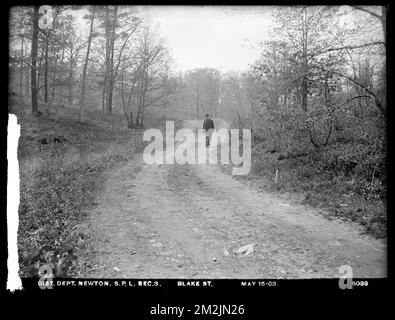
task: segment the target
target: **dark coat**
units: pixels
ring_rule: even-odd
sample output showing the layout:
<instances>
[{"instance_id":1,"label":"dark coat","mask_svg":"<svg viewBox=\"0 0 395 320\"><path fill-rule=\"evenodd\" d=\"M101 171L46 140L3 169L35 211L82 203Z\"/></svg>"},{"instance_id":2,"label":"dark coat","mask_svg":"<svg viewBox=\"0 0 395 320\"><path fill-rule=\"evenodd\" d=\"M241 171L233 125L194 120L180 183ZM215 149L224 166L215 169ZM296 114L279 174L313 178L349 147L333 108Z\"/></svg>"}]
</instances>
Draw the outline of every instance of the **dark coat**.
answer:
<instances>
[{"instance_id":1,"label":"dark coat","mask_svg":"<svg viewBox=\"0 0 395 320\"><path fill-rule=\"evenodd\" d=\"M214 129L214 123L212 119L206 119L205 121L204 119L203 128L204 130L208 131L210 129Z\"/></svg>"}]
</instances>

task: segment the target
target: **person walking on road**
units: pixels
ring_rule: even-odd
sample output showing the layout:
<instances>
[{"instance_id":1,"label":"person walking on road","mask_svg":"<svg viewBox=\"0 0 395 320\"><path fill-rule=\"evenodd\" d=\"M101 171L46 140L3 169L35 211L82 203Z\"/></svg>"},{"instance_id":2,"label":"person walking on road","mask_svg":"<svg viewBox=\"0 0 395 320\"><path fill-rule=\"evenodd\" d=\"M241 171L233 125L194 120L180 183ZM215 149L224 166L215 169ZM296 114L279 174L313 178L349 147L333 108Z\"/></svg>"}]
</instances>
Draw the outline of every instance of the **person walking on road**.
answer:
<instances>
[{"instance_id":1,"label":"person walking on road","mask_svg":"<svg viewBox=\"0 0 395 320\"><path fill-rule=\"evenodd\" d=\"M209 146L210 144L211 136L214 129L214 123L212 119L211 119L209 114L206 114L205 117L206 119L204 120L203 127L204 131L205 129L206 137L206 146Z\"/></svg>"}]
</instances>

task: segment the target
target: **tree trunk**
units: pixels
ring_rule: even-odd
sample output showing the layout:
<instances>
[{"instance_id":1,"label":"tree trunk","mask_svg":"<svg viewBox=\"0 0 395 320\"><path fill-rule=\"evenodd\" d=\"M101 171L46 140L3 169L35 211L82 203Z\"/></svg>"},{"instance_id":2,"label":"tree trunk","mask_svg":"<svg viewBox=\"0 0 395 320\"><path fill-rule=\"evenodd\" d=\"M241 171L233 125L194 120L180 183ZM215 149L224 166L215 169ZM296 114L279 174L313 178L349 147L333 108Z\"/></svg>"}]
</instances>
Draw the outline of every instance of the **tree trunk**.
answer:
<instances>
[{"instance_id":1,"label":"tree trunk","mask_svg":"<svg viewBox=\"0 0 395 320\"><path fill-rule=\"evenodd\" d=\"M70 61L69 76L69 85L68 100L70 106L72 103L73 96L72 92L73 86L73 59L72 46L71 49Z\"/></svg>"},{"instance_id":2,"label":"tree trunk","mask_svg":"<svg viewBox=\"0 0 395 320\"><path fill-rule=\"evenodd\" d=\"M197 115L197 119L199 119L199 102L200 104L199 100L200 96L199 88L198 87L197 93L196 108Z\"/></svg>"},{"instance_id":3,"label":"tree trunk","mask_svg":"<svg viewBox=\"0 0 395 320\"><path fill-rule=\"evenodd\" d=\"M144 109L142 109L141 114L140 124L140 128L143 128L144 126Z\"/></svg>"},{"instance_id":4,"label":"tree trunk","mask_svg":"<svg viewBox=\"0 0 395 320\"><path fill-rule=\"evenodd\" d=\"M31 53L32 58L31 71L31 87L32 109L32 113L35 114L38 112L37 86L36 71L37 50L38 46L38 28L39 12L39 8L36 6L34 7L33 24L32 46Z\"/></svg>"},{"instance_id":5,"label":"tree trunk","mask_svg":"<svg viewBox=\"0 0 395 320\"><path fill-rule=\"evenodd\" d=\"M112 113L112 100L113 96L112 85L113 78L112 80L111 78L109 82L108 93L106 97L107 101L107 111L108 113Z\"/></svg>"},{"instance_id":6,"label":"tree trunk","mask_svg":"<svg viewBox=\"0 0 395 320\"><path fill-rule=\"evenodd\" d=\"M45 55L44 60L45 58L44 67L44 100L46 104L48 101L48 43L49 41L48 36L46 33L45 46Z\"/></svg>"},{"instance_id":7,"label":"tree trunk","mask_svg":"<svg viewBox=\"0 0 395 320\"><path fill-rule=\"evenodd\" d=\"M88 39L88 43L87 52L83 69L82 77L81 90L80 111L80 122L84 122L85 101L86 81L86 75L89 58L92 36L94 20L94 11L95 9L93 5L92 12L90 28L90 31Z\"/></svg>"},{"instance_id":8,"label":"tree trunk","mask_svg":"<svg viewBox=\"0 0 395 320\"><path fill-rule=\"evenodd\" d=\"M386 46L387 41L386 30L386 10L387 10L386 6L382 6L381 11L382 11L381 20L380 18L381 22L384 36L384 40Z\"/></svg>"},{"instance_id":9,"label":"tree trunk","mask_svg":"<svg viewBox=\"0 0 395 320\"><path fill-rule=\"evenodd\" d=\"M39 88L40 84L41 77L42 71L42 63L44 55L44 45L41 50L40 58L39 60L38 67L37 84L37 94L39 93L41 88ZM36 59L37 61L37 58Z\"/></svg>"},{"instance_id":10,"label":"tree trunk","mask_svg":"<svg viewBox=\"0 0 395 320\"><path fill-rule=\"evenodd\" d=\"M24 95L23 94L23 72L24 67L23 63L24 55L23 47L24 43L24 38L22 34L21 39L21 55L20 72L20 96Z\"/></svg>"},{"instance_id":11,"label":"tree trunk","mask_svg":"<svg viewBox=\"0 0 395 320\"><path fill-rule=\"evenodd\" d=\"M130 128L133 129L134 128L133 117L133 110L130 110Z\"/></svg>"},{"instance_id":12,"label":"tree trunk","mask_svg":"<svg viewBox=\"0 0 395 320\"><path fill-rule=\"evenodd\" d=\"M55 97L56 85L57 71L55 66L54 68L52 82L52 87L51 98L51 102L53 102ZM58 58L59 57L57 53L55 57L55 61L54 65L57 66Z\"/></svg>"},{"instance_id":13,"label":"tree trunk","mask_svg":"<svg viewBox=\"0 0 395 320\"><path fill-rule=\"evenodd\" d=\"M106 47L105 52L106 50L105 69L105 77L103 90L103 94L102 96L104 100L104 106L103 111L107 113L107 100L106 95L108 91L107 86L108 88L108 83L110 67L110 62L109 64L110 58L110 47L109 42L110 44L109 33L109 8L110 7L106 6L105 14L105 35Z\"/></svg>"},{"instance_id":14,"label":"tree trunk","mask_svg":"<svg viewBox=\"0 0 395 320\"><path fill-rule=\"evenodd\" d=\"M139 121L140 115L140 110L138 110L136 117L135 126L138 128L140 125Z\"/></svg>"},{"instance_id":15,"label":"tree trunk","mask_svg":"<svg viewBox=\"0 0 395 320\"><path fill-rule=\"evenodd\" d=\"M127 121L128 127L131 128L131 124L128 117L126 110L125 100L124 93L124 66L122 66L121 77L121 95L122 105L125 117Z\"/></svg>"},{"instance_id":16,"label":"tree trunk","mask_svg":"<svg viewBox=\"0 0 395 320\"><path fill-rule=\"evenodd\" d=\"M307 28L308 28L306 24L307 22L307 16L306 7L304 7L303 18L302 31L303 35L302 40L302 109L307 112L307 96L308 92L307 85Z\"/></svg>"},{"instance_id":17,"label":"tree trunk","mask_svg":"<svg viewBox=\"0 0 395 320\"><path fill-rule=\"evenodd\" d=\"M62 43L63 47L62 51L61 60L60 69L61 67L60 74L60 79L62 80L63 75L63 71L64 55L65 48L63 40L63 34L62 36ZM62 102L63 90L63 82L61 81L59 96L59 104L63 103Z\"/></svg>"},{"instance_id":18,"label":"tree trunk","mask_svg":"<svg viewBox=\"0 0 395 320\"><path fill-rule=\"evenodd\" d=\"M104 79L104 82L102 90L102 114L104 114L106 110L105 100L106 86L106 76Z\"/></svg>"},{"instance_id":19,"label":"tree trunk","mask_svg":"<svg viewBox=\"0 0 395 320\"><path fill-rule=\"evenodd\" d=\"M142 106L143 85L144 79L144 74L145 68L144 66L145 62L143 62L143 69L140 74L139 77L140 81L139 90L137 109L136 122L136 126L139 127L140 125L140 121Z\"/></svg>"},{"instance_id":20,"label":"tree trunk","mask_svg":"<svg viewBox=\"0 0 395 320\"><path fill-rule=\"evenodd\" d=\"M145 104L146 92L147 86L146 79L144 76L144 84L142 96L141 110L140 115L140 127L143 128L144 124L144 112Z\"/></svg>"},{"instance_id":21,"label":"tree trunk","mask_svg":"<svg viewBox=\"0 0 395 320\"><path fill-rule=\"evenodd\" d=\"M133 80L133 81L129 94L127 104L127 109L130 110L130 124L129 126L131 129L134 128L133 115L132 99L134 95L134 93L136 82L136 75ZM122 72L123 74L123 71Z\"/></svg>"},{"instance_id":22,"label":"tree trunk","mask_svg":"<svg viewBox=\"0 0 395 320\"><path fill-rule=\"evenodd\" d=\"M26 97L30 97L30 79L28 69L27 72L25 74L25 95Z\"/></svg>"},{"instance_id":23,"label":"tree trunk","mask_svg":"<svg viewBox=\"0 0 395 320\"><path fill-rule=\"evenodd\" d=\"M307 111L307 81L306 77L303 77L302 82L302 109L305 111Z\"/></svg>"},{"instance_id":24,"label":"tree trunk","mask_svg":"<svg viewBox=\"0 0 395 320\"><path fill-rule=\"evenodd\" d=\"M106 110L108 113L112 113L112 99L113 95L114 79L113 80L114 74L114 52L115 32L117 20L118 7L115 5L114 12L114 18L113 16L111 35L110 34L110 29L108 25L110 22L108 5L106 8L106 23L107 27L106 34L106 79L107 77L106 86Z\"/></svg>"},{"instance_id":25,"label":"tree trunk","mask_svg":"<svg viewBox=\"0 0 395 320\"><path fill-rule=\"evenodd\" d=\"M142 84L141 82L140 87L139 96L137 108L136 122L136 126L139 127L140 125L140 120L141 108L142 92Z\"/></svg>"}]
</instances>

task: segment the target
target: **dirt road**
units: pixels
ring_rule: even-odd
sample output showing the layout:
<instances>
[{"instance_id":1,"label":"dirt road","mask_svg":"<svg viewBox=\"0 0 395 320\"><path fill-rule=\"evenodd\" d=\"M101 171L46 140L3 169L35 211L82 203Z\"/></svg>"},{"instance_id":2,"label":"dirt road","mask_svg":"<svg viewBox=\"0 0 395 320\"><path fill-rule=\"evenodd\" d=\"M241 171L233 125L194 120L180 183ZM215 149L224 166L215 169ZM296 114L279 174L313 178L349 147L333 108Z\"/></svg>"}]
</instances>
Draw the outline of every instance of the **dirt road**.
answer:
<instances>
[{"instance_id":1,"label":"dirt road","mask_svg":"<svg viewBox=\"0 0 395 320\"><path fill-rule=\"evenodd\" d=\"M386 277L386 244L362 234L356 225L335 221L328 221L309 208L288 203L271 194L264 194L220 171L216 165L203 164L199 165L157 165L144 163L141 154L132 161L114 171L110 172L103 192L97 201L97 205L90 215L86 228L91 234L94 250L89 254L96 267L84 273L83 277L156 278L317 278L338 277L339 267L346 264L353 268L353 277ZM236 254L237 249L250 244L253 252Z\"/></svg>"}]
</instances>

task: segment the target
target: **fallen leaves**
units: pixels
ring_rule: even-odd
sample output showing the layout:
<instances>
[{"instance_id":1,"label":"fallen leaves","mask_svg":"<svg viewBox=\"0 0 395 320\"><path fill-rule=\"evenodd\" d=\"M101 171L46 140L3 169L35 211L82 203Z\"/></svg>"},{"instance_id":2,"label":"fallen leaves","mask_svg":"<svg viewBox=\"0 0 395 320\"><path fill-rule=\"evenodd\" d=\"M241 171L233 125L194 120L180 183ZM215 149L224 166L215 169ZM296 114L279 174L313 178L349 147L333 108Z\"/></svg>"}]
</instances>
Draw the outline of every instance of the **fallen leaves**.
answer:
<instances>
[{"instance_id":1,"label":"fallen leaves","mask_svg":"<svg viewBox=\"0 0 395 320\"><path fill-rule=\"evenodd\" d=\"M36 276L36 269L29 266L38 261L40 265L46 263L50 263L56 266L60 256L70 248L80 249L86 245L83 238L73 234L74 227L82 221L90 207L95 203L95 197L102 186L104 171L125 160L133 151L130 147L130 140L140 140L140 133L132 131L113 132L87 123L83 125L69 118L60 119L56 122L49 118L31 119L27 116L19 116L17 120L21 122L22 130L18 152L21 180L20 193L21 197L18 242L20 253L29 258L21 260L21 276ZM43 152L37 149L36 143L40 138L48 145L56 145L56 148L51 148ZM63 275L68 276L73 263L67 263L63 260L62 265Z\"/></svg>"}]
</instances>

